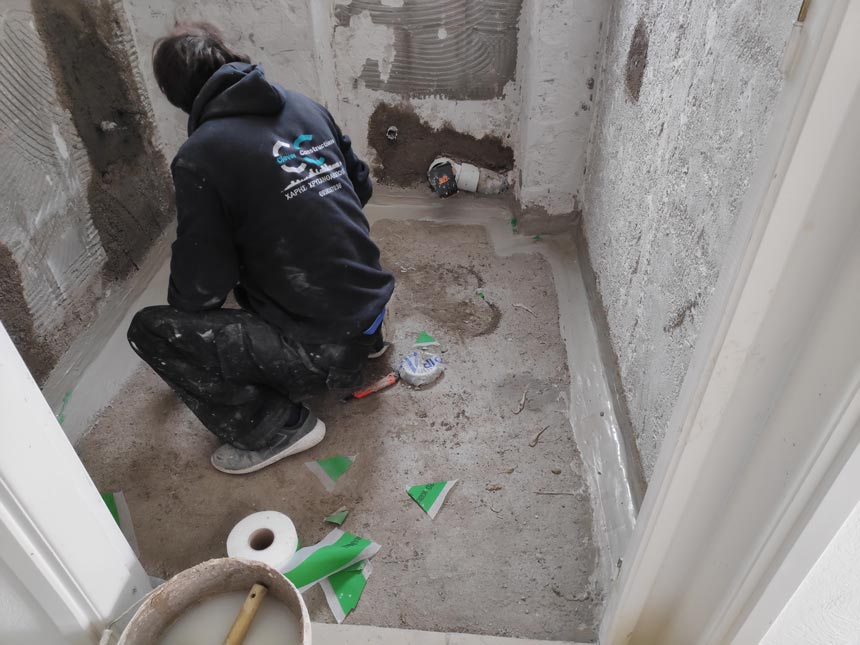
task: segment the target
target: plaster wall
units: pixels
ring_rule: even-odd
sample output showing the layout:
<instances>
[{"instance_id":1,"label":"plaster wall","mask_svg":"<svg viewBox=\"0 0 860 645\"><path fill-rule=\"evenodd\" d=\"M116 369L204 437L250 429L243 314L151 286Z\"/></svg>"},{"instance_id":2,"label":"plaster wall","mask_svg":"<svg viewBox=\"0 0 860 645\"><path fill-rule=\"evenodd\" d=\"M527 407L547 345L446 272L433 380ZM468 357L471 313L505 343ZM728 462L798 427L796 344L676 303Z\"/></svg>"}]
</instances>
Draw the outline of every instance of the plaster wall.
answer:
<instances>
[{"instance_id":1,"label":"plaster wall","mask_svg":"<svg viewBox=\"0 0 860 645\"><path fill-rule=\"evenodd\" d=\"M120 6L113 0L79 0L59 4L53 0L9 0L0 7L0 141L0 195L0 316L33 374L42 383L73 339L96 318L115 285L129 275L165 223L167 192L157 201L153 188L164 176L159 174L158 153L146 147L147 97L135 94L136 53L127 38ZM65 75L64 64L75 66L78 60L63 49L64 45L93 60L94 72L79 71L72 80ZM111 75L112 81L100 83L98 96L87 83L99 74ZM136 207L121 202L142 190L151 197L131 200ZM115 145L123 146L136 159L129 164ZM139 176L131 172L137 163L147 169ZM125 101L135 105L132 112Z\"/></svg>"},{"instance_id":2,"label":"plaster wall","mask_svg":"<svg viewBox=\"0 0 860 645\"><path fill-rule=\"evenodd\" d=\"M416 0L344 2L335 0L331 4L332 31L329 63L334 71L336 103L330 106L346 132L352 137L358 153L374 162L374 154L368 145L370 116L379 103L408 105L430 127L437 129L448 123L454 130L479 138L488 135L498 136L508 146L514 146L519 109L520 89L516 78L517 36L520 2L445 0L439 3L423 3Z\"/></svg>"},{"instance_id":3,"label":"plaster wall","mask_svg":"<svg viewBox=\"0 0 860 645\"><path fill-rule=\"evenodd\" d=\"M728 3L717 0L616 0L610 13L599 75L599 94L584 192L584 233L607 318L611 345L617 358L622 387L646 478L651 477L670 414L684 377L708 302L719 274L730 235L769 124L771 111L783 84L778 66L798 5L757 0Z\"/></svg>"},{"instance_id":4,"label":"plaster wall","mask_svg":"<svg viewBox=\"0 0 860 645\"><path fill-rule=\"evenodd\" d=\"M60 107L45 48L37 31L28 0L13 0L0 8L0 137L4 142L0 149L0 255L0 316L18 344L31 369L40 378L45 376L64 347L54 336L63 328L65 311L76 308L78 301L88 301L102 289L98 274L106 259L90 215L86 197L86 186L91 175L85 151L68 112ZM23 56L30 64L20 65Z\"/></svg>"}]
</instances>

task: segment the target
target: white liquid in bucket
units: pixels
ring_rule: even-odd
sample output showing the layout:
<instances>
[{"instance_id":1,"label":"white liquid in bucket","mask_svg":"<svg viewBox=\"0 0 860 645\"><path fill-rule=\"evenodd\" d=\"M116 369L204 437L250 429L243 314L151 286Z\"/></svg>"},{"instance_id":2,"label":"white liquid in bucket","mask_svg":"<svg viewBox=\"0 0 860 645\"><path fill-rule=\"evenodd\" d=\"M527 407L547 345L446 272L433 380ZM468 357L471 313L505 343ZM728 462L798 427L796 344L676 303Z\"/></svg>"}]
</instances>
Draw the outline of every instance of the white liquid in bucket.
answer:
<instances>
[{"instance_id":1,"label":"white liquid in bucket","mask_svg":"<svg viewBox=\"0 0 860 645\"><path fill-rule=\"evenodd\" d=\"M247 592L231 592L213 596L194 606L178 618L174 624L167 628L160 641L160 645L197 645L222 644L226 637L247 596ZM263 600L245 639L244 645L301 645L301 634L298 620L289 609L276 599L268 596Z\"/></svg>"}]
</instances>

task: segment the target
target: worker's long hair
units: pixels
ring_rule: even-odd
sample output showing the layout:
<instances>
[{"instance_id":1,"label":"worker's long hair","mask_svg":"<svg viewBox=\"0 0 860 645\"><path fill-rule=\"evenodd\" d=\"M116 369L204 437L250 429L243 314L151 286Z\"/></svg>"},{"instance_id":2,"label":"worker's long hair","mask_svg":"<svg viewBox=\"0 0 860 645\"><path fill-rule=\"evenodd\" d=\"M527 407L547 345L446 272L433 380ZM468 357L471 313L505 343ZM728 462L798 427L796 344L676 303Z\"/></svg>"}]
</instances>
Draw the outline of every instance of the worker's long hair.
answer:
<instances>
[{"instance_id":1,"label":"worker's long hair","mask_svg":"<svg viewBox=\"0 0 860 645\"><path fill-rule=\"evenodd\" d=\"M153 68L156 80L161 90L172 104L190 114L195 99L206 82L222 65L233 62L251 62L248 57L235 51L227 45L221 32L212 24L201 22L177 23L171 32L154 43L152 52Z\"/></svg>"}]
</instances>

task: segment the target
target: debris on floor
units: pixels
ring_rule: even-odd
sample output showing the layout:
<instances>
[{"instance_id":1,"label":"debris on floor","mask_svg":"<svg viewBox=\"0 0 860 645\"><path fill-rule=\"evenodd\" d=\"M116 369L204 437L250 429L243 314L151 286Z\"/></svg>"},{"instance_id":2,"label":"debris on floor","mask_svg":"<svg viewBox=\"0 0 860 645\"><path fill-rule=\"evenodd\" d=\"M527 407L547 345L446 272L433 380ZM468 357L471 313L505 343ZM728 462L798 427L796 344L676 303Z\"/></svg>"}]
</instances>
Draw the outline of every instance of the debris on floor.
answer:
<instances>
[{"instance_id":1,"label":"debris on floor","mask_svg":"<svg viewBox=\"0 0 860 645\"><path fill-rule=\"evenodd\" d=\"M516 409L512 410L513 414L517 415L521 413L525 406L526 397L528 390L528 384L523 392L522 396Z\"/></svg>"},{"instance_id":2,"label":"debris on floor","mask_svg":"<svg viewBox=\"0 0 860 645\"><path fill-rule=\"evenodd\" d=\"M330 609L338 624L342 623L350 612L356 607L367 584L367 580L372 572L372 564L368 559L354 565L321 581L321 586Z\"/></svg>"},{"instance_id":3,"label":"debris on floor","mask_svg":"<svg viewBox=\"0 0 860 645\"><path fill-rule=\"evenodd\" d=\"M410 487L407 491L409 496L429 515L431 519L435 518L449 493L458 480L453 480L449 481L444 481Z\"/></svg>"},{"instance_id":4,"label":"debris on floor","mask_svg":"<svg viewBox=\"0 0 860 645\"><path fill-rule=\"evenodd\" d=\"M521 303L514 303L513 302L512 307L520 309L525 311L531 314L532 316L537 317L537 315L534 311L534 310L527 306Z\"/></svg>"},{"instance_id":5,"label":"debris on floor","mask_svg":"<svg viewBox=\"0 0 860 645\"><path fill-rule=\"evenodd\" d=\"M342 401L346 402L352 400L362 399L381 391L397 383L400 379L400 375L396 370L384 376L365 388L358 390L343 398Z\"/></svg>"},{"instance_id":6,"label":"debris on floor","mask_svg":"<svg viewBox=\"0 0 860 645\"><path fill-rule=\"evenodd\" d=\"M324 521L328 523L334 524L339 526L343 524L349 514L349 510L345 507L342 506L336 511L330 515L324 518Z\"/></svg>"},{"instance_id":7,"label":"debris on floor","mask_svg":"<svg viewBox=\"0 0 860 645\"><path fill-rule=\"evenodd\" d=\"M284 575L303 593L319 582L362 561L371 559L382 547L371 540L357 536L339 529L334 529L318 543L298 550L284 571Z\"/></svg>"},{"instance_id":8,"label":"debris on floor","mask_svg":"<svg viewBox=\"0 0 860 645\"><path fill-rule=\"evenodd\" d=\"M549 428L549 426L545 426L537 432L529 443L529 447L536 447L536 446L544 432Z\"/></svg>"},{"instance_id":9,"label":"debris on floor","mask_svg":"<svg viewBox=\"0 0 860 645\"><path fill-rule=\"evenodd\" d=\"M442 357L422 350L416 350L408 353L404 356L400 364L399 371L400 377L407 383L414 386L420 386L429 384L437 380L443 372L445 367Z\"/></svg>"},{"instance_id":10,"label":"debris on floor","mask_svg":"<svg viewBox=\"0 0 860 645\"><path fill-rule=\"evenodd\" d=\"M327 492L333 492L337 481L346 473L356 459L357 455L349 456L338 455L333 457L321 459L305 463L305 465L319 480Z\"/></svg>"}]
</instances>

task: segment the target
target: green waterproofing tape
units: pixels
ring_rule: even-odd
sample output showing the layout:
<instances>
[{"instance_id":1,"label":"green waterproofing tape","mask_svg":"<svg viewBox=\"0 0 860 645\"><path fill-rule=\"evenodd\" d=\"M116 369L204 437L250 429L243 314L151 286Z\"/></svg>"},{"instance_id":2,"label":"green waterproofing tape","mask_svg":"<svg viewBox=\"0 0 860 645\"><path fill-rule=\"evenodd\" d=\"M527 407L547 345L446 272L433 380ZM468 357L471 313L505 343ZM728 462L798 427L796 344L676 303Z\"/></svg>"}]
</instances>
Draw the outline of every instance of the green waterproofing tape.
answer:
<instances>
[{"instance_id":1,"label":"green waterproofing tape","mask_svg":"<svg viewBox=\"0 0 860 645\"><path fill-rule=\"evenodd\" d=\"M107 507L135 554L139 556L139 549L134 530L128 505L122 492L100 493Z\"/></svg>"},{"instance_id":2,"label":"green waterproofing tape","mask_svg":"<svg viewBox=\"0 0 860 645\"><path fill-rule=\"evenodd\" d=\"M339 455L333 457L305 463L306 467L318 478L328 493L333 492L337 480L351 467L357 456L345 456Z\"/></svg>"},{"instance_id":3,"label":"green waterproofing tape","mask_svg":"<svg viewBox=\"0 0 860 645\"><path fill-rule=\"evenodd\" d=\"M433 337L427 333L422 331L418 335L414 344L415 347L425 347L430 346L439 345L438 341Z\"/></svg>"},{"instance_id":4,"label":"green waterproofing tape","mask_svg":"<svg viewBox=\"0 0 860 645\"><path fill-rule=\"evenodd\" d=\"M372 572L372 564L368 561L363 561L354 566L328 577L320 583L330 609L338 624L342 623L346 617L357 605L366 586L367 580Z\"/></svg>"},{"instance_id":5,"label":"green waterproofing tape","mask_svg":"<svg viewBox=\"0 0 860 645\"><path fill-rule=\"evenodd\" d=\"M438 513L445 499L458 480L446 481L414 486L407 489L409 495L433 520Z\"/></svg>"},{"instance_id":6,"label":"green waterproofing tape","mask_svg":"<svg viewBox=\"0 0 860 645\"><path fill-rule=\"evenodd\" d=\"M290 562L284 575L302 592L331 575L372 557L380 550L380 545L368 539L362 538L335 528L319 543L299 550Z\"/></svg>"},{"instance_id":7,"label":"green waterproofing tape","mask_svg":"<svg viewBox=\"0 0 860 645\"><path fill-rule=\"evenodd\" d=\"M346 507L342 507L330 515L324 518L324 521L330 523L338 525L342 525L349 513L348 509Z\"/></svg>"},{"instance_id":8,"label":"green waterproofing tape","mask_svg":"<svg viewBox=\"0 0 860 645\"><path fill-rule=\"evenodd\" d=\"M114 493L101 493L101 496L118 526L120 525L120 522Z\"/></svg>"}]
</instances>

